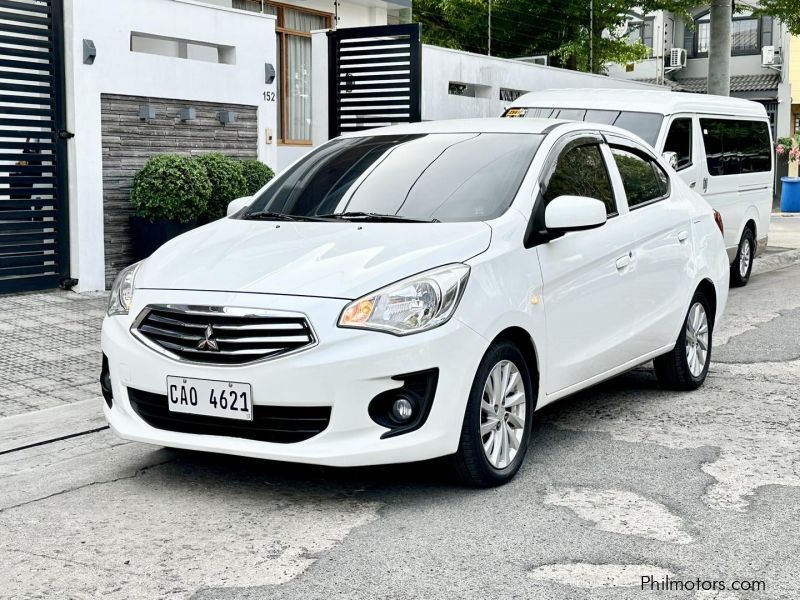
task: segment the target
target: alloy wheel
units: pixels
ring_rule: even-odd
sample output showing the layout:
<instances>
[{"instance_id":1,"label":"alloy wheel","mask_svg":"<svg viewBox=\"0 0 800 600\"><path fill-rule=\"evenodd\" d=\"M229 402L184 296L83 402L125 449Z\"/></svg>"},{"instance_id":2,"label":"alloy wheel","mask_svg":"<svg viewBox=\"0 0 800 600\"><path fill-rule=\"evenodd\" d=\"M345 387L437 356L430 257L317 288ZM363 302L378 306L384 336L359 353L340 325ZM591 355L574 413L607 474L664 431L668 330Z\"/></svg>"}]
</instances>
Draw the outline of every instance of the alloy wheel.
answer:
<instances>
[{"instance_id":1,"label":"alloy wheel","mask_svg":"<svg viewBox=\"0 0 800 600\"><path fill-rule=\"evenodd\" d=\"M705 368L708 357L709 335L709 325L708 318L704 306L699 302L695 302L690 309L686 321L686 355L688 367L691 373L695 377L699 377Z\"/></svg>"},{"instance_id":2,"label":"alloy wheel","mask_svg":"<svg viewBox=\"0 0 800 600\"><path fill-rule=\"evenodd\" d=\"M513 362L503 359L495 365L490 372L485 383L481 400L481 424L480 431L483 448L487 459L494 468L503 469L513 461L521 445L525 431L526 409L526 397L524 383L519 370Z\"/></svg>"},{"instance_id":3,"label":"alloy wheel","mask_svg":"<svg viewBox=\"0 0 800 600\"><path fill-rule=\"evenodd\" d=\"M746 239L743 245L740 250L739 267L739 274L743 279L747 276L752 256L751 243Z\"/></svg>"}]
</instances>

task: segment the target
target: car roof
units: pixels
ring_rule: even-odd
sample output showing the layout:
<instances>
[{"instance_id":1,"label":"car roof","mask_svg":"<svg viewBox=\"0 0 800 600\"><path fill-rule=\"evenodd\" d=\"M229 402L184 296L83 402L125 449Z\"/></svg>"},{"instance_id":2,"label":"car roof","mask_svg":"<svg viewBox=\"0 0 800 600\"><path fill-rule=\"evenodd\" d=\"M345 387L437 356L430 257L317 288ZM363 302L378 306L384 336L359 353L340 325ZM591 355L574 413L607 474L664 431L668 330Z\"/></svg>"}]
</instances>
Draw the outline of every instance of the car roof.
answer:
<instances>
[{"instance_id":1,"label":"car roof","mask_svg":"<svg viewBox=\"0 0 800 600\"><path fill-rule=\"evenodd\" d=\"M431 133L531 133L538 134L545 133L555 126L572 122L567 120L538 118L526 119L492 118L479 118L477 119L452 119L401 124L356 132L343 134L342 137L361 137L367 135L393 135Z\"/></svg>"},{"instance_id":2,"label":"car roof","mask_svg":"<svg viewBox=\"0 0 800 600\"><path fill-rule=\"evenodd\" d=\"M546 135L556 130L560 132L577 131L589 131L609 133L649 146L645 141L628 130L610 125L587 122L558 119L534 118L482 118L478 119L457 119L434 121L427 121L383 127L344 134L344 138L384 135L400 135L438 133L506 133L514 134L525 133Z\"/></svg>"},{"instance_id":3,"label":"car roof","mask_svg":"<svg viewBox=\"0 0 800 600\"><path fill-rule=\"evenodd\" d=\"M668 115L680 112L692 112L759 117L766 118L766 110L762 104L745 99L711 95L655 90L615 89L593 89L566 89L548 90L524 94L510 104L510 107L548 107L607 110L624 110L638 112L647 112Z\"/></svg>"}]
</instances>

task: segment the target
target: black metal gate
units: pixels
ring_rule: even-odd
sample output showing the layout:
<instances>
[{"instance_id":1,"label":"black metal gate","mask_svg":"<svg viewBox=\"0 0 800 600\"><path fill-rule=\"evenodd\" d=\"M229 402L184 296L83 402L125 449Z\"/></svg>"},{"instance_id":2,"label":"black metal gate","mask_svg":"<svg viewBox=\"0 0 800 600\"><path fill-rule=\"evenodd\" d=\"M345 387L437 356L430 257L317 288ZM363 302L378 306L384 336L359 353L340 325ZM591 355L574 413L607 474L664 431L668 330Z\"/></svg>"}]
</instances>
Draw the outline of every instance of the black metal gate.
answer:
<instances>
[{"instance_id":1,"label":"black metal gate","mask_svg":"<svg viewBox=\"0 0 800 600\"><path fill-rule=\"evenodd\" d=\"M56 287L69 275L66 150L63 62L63 25L62 0L0 0L0 293L15 292Z\"/></svg>"},{"instance_id":2,"label":"black metal gate","mask_svg":"<svg viewBox=\"0 0 800 600\"><path fill-rule=\"evenodd\" d=\"M329 135L332 139L340 134L398 123L416 122L421 120L421 48L419 24L348 28L329 32Z\"/></svg>"}]
</instances>

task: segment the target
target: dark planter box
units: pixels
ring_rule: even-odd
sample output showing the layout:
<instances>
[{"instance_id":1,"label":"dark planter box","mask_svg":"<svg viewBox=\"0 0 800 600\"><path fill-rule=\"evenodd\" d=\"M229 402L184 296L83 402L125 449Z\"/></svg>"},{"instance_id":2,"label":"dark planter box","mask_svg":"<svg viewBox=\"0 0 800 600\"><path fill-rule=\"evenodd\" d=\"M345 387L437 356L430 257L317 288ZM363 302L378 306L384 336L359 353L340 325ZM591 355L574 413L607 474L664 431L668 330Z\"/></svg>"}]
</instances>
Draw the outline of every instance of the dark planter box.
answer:
<instances>
[{"instance_id":1,"label":"dark planter box","mask_svg":"<svg viewBox=\"0 0 800 600\"><path fill-rule=\"evenodd\" d=\"M148 257L166 242L178 236L191 230L195 227L196 222L182 223L172 220L162 219L153 221L134 215L130 219L130 228L134 261L142 260Z\"/></svg>"}]
</instances>

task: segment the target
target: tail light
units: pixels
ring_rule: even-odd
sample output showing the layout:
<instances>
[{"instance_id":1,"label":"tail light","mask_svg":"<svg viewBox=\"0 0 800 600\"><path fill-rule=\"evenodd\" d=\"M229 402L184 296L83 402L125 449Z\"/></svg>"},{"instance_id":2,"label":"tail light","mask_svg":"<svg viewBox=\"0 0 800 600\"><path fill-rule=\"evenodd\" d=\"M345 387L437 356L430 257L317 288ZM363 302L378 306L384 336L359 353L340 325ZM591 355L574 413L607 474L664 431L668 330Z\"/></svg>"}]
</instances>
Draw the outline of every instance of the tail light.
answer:
<instances>
[{"instance_id":1,"label":"tail light","mask_svg":"<svg viewBox=\"0 0 800 600\"><path fill-rule=\"evenodd\" d=\"M722 235L723 233L724 236L724 226L722 216L719 211L715 210L714 211L714 218L715 222L719 229Z\"/></svg>"}]
</instances>

